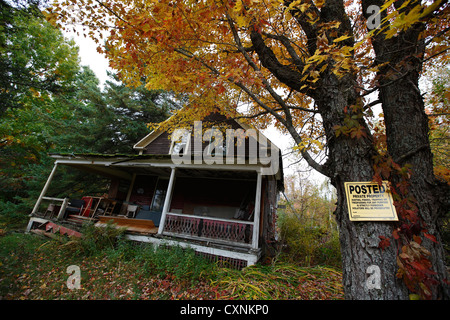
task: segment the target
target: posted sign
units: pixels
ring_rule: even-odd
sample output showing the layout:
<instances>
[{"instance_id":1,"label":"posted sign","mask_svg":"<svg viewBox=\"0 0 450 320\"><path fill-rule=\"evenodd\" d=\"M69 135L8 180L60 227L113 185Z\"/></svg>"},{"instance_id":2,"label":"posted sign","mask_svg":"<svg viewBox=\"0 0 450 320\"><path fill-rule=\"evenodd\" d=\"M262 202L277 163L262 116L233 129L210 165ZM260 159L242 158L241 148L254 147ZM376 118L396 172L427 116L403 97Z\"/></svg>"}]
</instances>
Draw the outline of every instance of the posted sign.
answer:
<instances>
[{"instance_id":1,"label":"posted sign","mask_svg":"<svg viewBox=\"0 0 450 320\"><path fill-rule=\"evenodd\" d=\"M392 194L389 192L388 188L387 181L383 181L381 186L374 182L345 182L345 188L350 220L353 221L398 221L397 213L393 204Z\"/></svg>"}]
</instances>

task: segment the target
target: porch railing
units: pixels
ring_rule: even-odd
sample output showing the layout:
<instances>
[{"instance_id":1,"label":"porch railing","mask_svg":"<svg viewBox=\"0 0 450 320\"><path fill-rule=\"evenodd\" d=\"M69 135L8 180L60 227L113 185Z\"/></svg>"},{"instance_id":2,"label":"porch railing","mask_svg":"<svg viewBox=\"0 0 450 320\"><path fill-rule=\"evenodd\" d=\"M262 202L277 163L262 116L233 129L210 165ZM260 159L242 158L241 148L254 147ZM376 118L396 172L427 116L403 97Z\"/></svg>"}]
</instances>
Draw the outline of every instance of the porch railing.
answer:
<instances>
[{"instance_id":1,"label":"porch railing","mask_svg":"<svg viewBox=\"0 0 450 320\"><path fill-rule=\"evenodd\" d=\"M238 245L247 247L252 245L253 226L253 222L247 221L233 220L191 215L171 213L167 213L163 231L164 235L170 235L192 239L207 240L212 242L223 243Z\"/></svg>"}]
</instances>

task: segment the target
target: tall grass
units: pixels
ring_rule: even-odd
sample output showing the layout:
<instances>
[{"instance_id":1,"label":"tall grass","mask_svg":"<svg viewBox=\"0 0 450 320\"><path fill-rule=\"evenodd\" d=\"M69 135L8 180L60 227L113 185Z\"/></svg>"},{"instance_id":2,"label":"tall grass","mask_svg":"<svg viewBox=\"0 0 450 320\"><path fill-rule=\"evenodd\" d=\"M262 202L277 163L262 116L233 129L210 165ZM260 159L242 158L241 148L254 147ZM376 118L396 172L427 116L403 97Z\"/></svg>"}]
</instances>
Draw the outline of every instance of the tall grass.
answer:
<instances>
[{"instance_id":1,"label":"tall grass","mask_svg":"<svg viewBox=\"0 0 450 320\"><path fill-rule=\"evenodd\" d=\"M167 246L161 245L156 247L151 244L131 241L125 238L125 229L117 228L110 222L105 227L96 227L92 224L84 225L82 231L83 237L75 239L61 246L70 254L84 256L97 256L106 258L111 263L133 264L141 267L137 272L146 276L156 275L161 276L165 276L169 274L175 279L192 281L200 279L205 274L211 272L215 265L207 260L195 254L195 250L176 246Z\"/></svg>"},{"instance_id":2,"label":"tall grass","mask_svg":"<svg viewBox=\"0 0 450 320\"><path fill-rule=\"evenodd\" d=\"M112 238L119 231L108 228L95 228L88 226L88 232L83 239L69 240L64 243L35 235L18 233L0 234L0 298L7 299L343 299L341 273L333 268L320 266L306 267L296 264L278 260L269 265L257 265L238 270L220 267L198 255L191 249L163 246L155 247L149 244L128 241L120 234ZM78 265L81 270L81 290L71 290L67 288L66 281L69 277L65 269L70 265ZM99 234L111 239L104 240Z\"/></svg>"},{"instance_id":3,"label":"tall grass","mask_svg":"<svg viewBox=\"0 0 450 320\"><path fill-rule=\"evenodd\" d=\"M241 271L222 268L217 270L217 280L212 283L217 285L223 290L222 299L252 300L256 299L267 300L279 300L298 299L302 300L323 299L330 300L339 299L343 299L342 278L340 272L332 268L319 266L313 267L303 267L289 263L281 263L279 262L268 266L256 265L245 268Z\"/></svg>"},{"instance_id":4,"label":"tall grass","mask_svg":"<svg viewBox=\"0 0 450 320\"><path fill-rule=\"evenodd\" d=\"M278 223L280 238L283 247L281 253L282 259L294 263L300 264L305 266L318 265L328 265L340 268L341 264L341 257L339 239L339 235L336 229L329 225L317 224L312 224L310 219L298 217L288 213L279 215Z\"/></svg>"},{"instance_id":5,"label":"tall grass","mask_svg":"<svg viewBox=\"0 0 450 320\"><path fill-rule=\"evenodd\" d=\"M141 273L146 276L150 276L155 275L160 277L164 277L170 275L173 279L185 281L194 282L203 278L213 275L216 265L204 258L196 254L194 250L189 248L184 248L177 246L169 246L161 245L156 247L150 244L133 242L122 239L116 248L105 251L106 257L112 261L129 263L133 263L141 266Z\"/></svg>"}]
</instances>

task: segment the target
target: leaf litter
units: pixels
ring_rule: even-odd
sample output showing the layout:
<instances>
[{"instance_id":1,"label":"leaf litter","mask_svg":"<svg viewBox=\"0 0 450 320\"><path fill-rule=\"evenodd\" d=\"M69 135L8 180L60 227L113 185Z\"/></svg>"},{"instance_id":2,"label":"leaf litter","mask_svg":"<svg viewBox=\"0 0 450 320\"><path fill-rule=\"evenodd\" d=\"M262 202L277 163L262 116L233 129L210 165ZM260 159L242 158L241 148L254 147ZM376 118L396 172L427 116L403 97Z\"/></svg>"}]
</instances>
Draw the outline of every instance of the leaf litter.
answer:
<instances>
[{"instance_id":1,"label":"leaf litter","mask_svg":"<svg viewBox=\"0 0 450 320\"><path fill-rule=\"evenodd\" d=\"M20 249L0 253L0 261L2 265L0 272L0 299L21 300L57 299L70 300L76 299L103 300L151 299L176 300L182 299L197 300L231 299L250 300L310 300L314 299L327 300L344 299L341 272L333 268L324 266L304 267L289 263L278 263L250 266L240 270L220 267L211 263L211 270L203 273L201 277L194 279L178 277L171 273L155 274L148 271L142 260L118 261L107 256L70 256L58 245L46 243L37 243L35 250L24 251ZM81 271L81 289L68 289L66 281L70 275L66 273L66 267L73 264L79 266Z\"/></svg>"}]
</instances>

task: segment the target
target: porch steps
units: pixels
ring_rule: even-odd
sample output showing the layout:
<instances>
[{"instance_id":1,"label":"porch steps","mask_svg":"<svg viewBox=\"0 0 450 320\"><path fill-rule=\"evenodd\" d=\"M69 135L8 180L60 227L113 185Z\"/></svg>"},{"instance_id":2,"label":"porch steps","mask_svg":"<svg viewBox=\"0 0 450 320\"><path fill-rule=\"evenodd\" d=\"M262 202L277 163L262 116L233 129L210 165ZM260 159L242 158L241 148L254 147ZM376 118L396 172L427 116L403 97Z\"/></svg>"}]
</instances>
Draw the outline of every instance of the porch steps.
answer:
<instances>
[{"instance_id":1,"label":"porch steps","mask_svg":"<svg viewBox=\"0 0 450 320\"><path fill-rule=\"evenodd\" d=\"M63 236L64 235L71 237L82 237L81 233L70 228L60 225L48 220L37 218L31 218L27 228L27 232L31 232L37 234L43 235L55 239L59 239L59 235Z\"/></svg>"}]
</instances>

